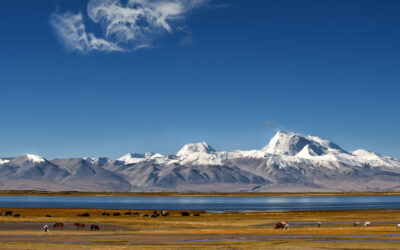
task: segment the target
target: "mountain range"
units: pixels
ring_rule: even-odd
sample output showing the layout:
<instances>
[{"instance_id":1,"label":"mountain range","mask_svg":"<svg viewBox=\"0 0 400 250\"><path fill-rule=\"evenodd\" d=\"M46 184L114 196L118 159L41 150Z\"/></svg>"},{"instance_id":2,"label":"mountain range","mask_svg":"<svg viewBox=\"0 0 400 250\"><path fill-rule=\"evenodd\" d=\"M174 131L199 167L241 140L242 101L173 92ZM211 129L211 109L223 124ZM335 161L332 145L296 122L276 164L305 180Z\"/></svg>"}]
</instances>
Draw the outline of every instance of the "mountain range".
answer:
<instances>
[{"instance_id":1,"label":"mountain range","mask_svg":"<svg viewBox=\"0 0 400 250\"><path fill-rule=\"evenodd\" d=\"M0 158L0 190L35 190L58 191L66 190L83 191L124 191L141 192L164 191L191 192L318 192L341 191L393 191L400 190L400 160L363 150L349 152L332 142L318 137L289 132L279 131L263 149L244 151L237 150L232 152L217 151L205 142L187 144L175 154L166 156L157 153L129 154L115 160L106 157L94 158L77 158L48 160L39 156L28 154L16 157Z\"/></svg>"}]
</instances>

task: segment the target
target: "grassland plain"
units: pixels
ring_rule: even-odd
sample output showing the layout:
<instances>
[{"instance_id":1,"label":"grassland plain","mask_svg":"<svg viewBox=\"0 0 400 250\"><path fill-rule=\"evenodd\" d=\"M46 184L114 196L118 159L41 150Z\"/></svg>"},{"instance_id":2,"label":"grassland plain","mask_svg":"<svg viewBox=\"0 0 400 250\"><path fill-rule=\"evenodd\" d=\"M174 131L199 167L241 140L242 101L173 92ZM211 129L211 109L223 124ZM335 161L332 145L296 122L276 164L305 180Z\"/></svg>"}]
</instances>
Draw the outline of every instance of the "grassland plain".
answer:
<instances>
[{"instance_id":1,"label":"grassland plain","mask_svg":"<svg viewBox=\"0 0 400 250\"><path fill-rule=\"evenodd\" d=\"M169 216L153 218L139 216L146 213L151 215L154 211L135 210L87 209L1 208L3 214L0 218L0 249L201 249L304 249L400 249L400 230L396 227L400 219L400 210L362 210L340 211L299 211L277 212L233 213L214 214L197 211L191 211L192 215L197 213L201 216L181 216L180 211L171 211ZM287 221L290 225L290 230L274 230L274 224L280 221ZM367 227L353 227L353 221L371 221L371 225ZM51 226L56 222L61 222L65 225L63 230L54 230ZM85 223L85 230L76 230L72 223ZM89 231L92 224L100 225L100 231ZM4 211L11 211L20 217L4 216ZM45 233L41 227L46 224L50 226L50 232ZM316 222L322 222L322 227L317 227ZM90 215L86 217L78 216L86 213ZM104 211L110 215L103 215ZM119 217L113 214L120 213Z\"/></svg>"}]
</instances>

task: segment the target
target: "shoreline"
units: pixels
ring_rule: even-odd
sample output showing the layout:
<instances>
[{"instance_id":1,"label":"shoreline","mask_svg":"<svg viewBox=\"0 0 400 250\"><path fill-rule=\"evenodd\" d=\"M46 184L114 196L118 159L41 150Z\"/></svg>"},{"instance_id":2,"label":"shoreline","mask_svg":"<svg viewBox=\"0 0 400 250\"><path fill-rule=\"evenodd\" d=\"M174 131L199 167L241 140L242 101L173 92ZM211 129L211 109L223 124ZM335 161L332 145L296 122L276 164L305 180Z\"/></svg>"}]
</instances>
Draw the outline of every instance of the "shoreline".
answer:
<instances>
[{"instance_id":1,"label":"shoreline","mask_svg":"<svg viewBox=\"0 0 400 250\"><path fill-rule=\"evenodd\" d=\"M246 192L232 193L228 192L224 193L219 192L213 193L201 193L195 192L191 193L179 192L97 192L75 191L48 191L26 190L0 190L0 196L96 196L105 197L109 196L120 197L187 197L227 197L231 196L244 197L257 197L302 196L379 196L400 195L400 191L388 192L314 192L298 192L300 193L292 192L272 192L268 193L262 192L259 193L255 192Z\"/></svg>"},{"instance_id":2,"label":"shoreline","mask_svg":"<svg viewBox=\"0 0 400 250\"><path fill-rule=\"evenodd\" d=\"M124 213L131 212L128 217L133 216L133 212L144 213L151 213L154 211L167 211L171 214L178 215L182 212L199 213L203 215L216 216L243 215L280 215L289 214L294 215L317 214L347 214L352 213L359 214L382 213L393 213L397 214L400 213L400 209L367 209L325 210L281 210L283 211L275 210L273 211L269 210L251 211L247 210L241 211L221 211L221 213L217 213L207 210L185 209L187 210L177 209L138 209L116 208L65 208L43 207L0 207L0 211L3 212L10 210L14 212L26 214L34 213L38 211L46 211L76 213L74 212L82 213L86 212L91 213L98 213L106 211L116 212L120 212L122 217L125 217ZM11 217L4 217L3 214L0 218L13 218ZM0 223L5 222L0 219ZM112 216L107 218L113 218ZM17 218L18 221L21 218Z\"/></svg>"}]
</instances>

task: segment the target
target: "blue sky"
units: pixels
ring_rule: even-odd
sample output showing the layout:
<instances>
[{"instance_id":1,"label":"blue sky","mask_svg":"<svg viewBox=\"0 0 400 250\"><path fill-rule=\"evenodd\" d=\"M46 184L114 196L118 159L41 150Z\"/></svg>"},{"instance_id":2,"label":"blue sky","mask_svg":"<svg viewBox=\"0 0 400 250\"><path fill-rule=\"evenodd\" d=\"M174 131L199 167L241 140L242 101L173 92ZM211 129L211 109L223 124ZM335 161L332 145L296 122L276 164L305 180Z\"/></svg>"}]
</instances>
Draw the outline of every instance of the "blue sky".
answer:
<instances>
[{"instance_id":1,"label":"blue sky","mask_svg":"<svg viewBox=\"0 0 400 250\"><path fill-rule=\"evenodd\" d=\"M59 157L104 156L115 158L129 152L143 152L152 151L167 154L176 153L185 143L205 141L218 150L253 149L264 147L277 130L288 130L322 137L335 142L350 151L361 148L400 158L400 15L400 1L342 0L329 1L289 0L260 0L204 1L175 0L180 6L168 6L159 12L158 5L168 1L151 2L142 6L128 6L126 0L115 6L123 8L141 8L147 10L148 21L140 20L124 32L105 33L113 20L102 12L88 13L88 0L3 0L0 4L0 85L1 89L0 108L0 157L13 156L25 153L35 153L51 159ZM73 17L85 29L78 34L95 37L76 43L74 36L65 36L66 26ZM105 0L92 1L96 11ZM156 19L158 13L165 14L167 19ZM274 125L264 126L265 121Z\"/></svg>"}]
</instances>

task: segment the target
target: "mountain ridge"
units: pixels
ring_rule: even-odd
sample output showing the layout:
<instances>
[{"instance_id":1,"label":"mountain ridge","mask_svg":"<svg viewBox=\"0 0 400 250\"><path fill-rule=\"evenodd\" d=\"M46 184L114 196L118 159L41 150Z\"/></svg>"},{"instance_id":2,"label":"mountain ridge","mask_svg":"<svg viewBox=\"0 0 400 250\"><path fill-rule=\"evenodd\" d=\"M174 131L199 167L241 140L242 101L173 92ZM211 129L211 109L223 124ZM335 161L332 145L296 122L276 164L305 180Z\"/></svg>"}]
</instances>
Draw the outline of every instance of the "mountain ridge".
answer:
<instances>
[{"instance_id":1,"label":"mountain ridge","mask_svg":"<svg viewBox=\"0 0 400 250\"><path fill-rule=\"evenodd\" d=\"M391 191L400 190L400 161L391 157L381 155L361 149L349 152L332 142L318 137L289 132L279 131L264 148L259 150L217 151L205 142L185 144L176 154L165 156L157 153L127 154L115 160L106 157L92 158L87 157L79 158L46 160L42 157L29 154L7 158L0 158L0 189L25 189L29 187L33 189L54 191L65 190L88 191L169 191L196 192L269 192L336 191Z\"/></svg>"}]
</instances>

